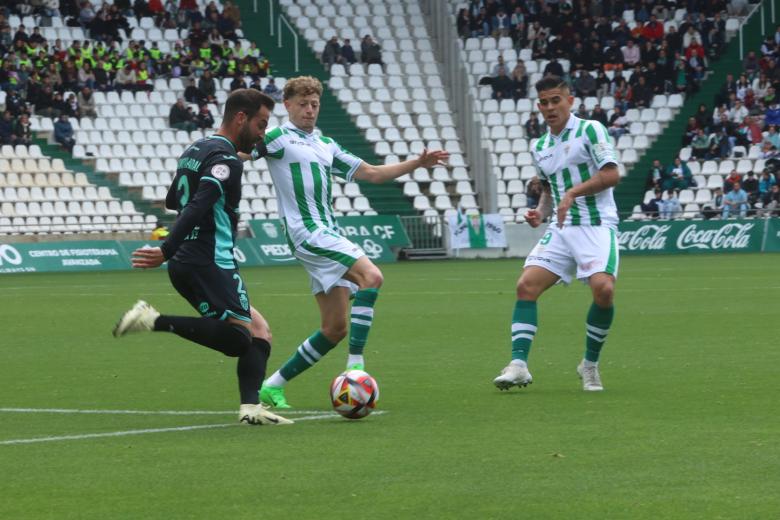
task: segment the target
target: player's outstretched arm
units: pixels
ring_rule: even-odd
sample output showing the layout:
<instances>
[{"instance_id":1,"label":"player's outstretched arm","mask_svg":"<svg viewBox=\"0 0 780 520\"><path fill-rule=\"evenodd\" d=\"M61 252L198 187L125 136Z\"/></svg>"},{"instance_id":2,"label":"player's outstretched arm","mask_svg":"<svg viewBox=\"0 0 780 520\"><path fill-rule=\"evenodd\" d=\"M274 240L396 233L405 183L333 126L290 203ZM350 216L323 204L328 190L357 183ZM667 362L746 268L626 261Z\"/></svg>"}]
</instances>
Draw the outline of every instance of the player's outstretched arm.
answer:
<instances>
[{"instance_id":1,"label":"player's outstretched arm","mask_svg":"<svg viewBox=\"0 0 780 520\"><path fill-rule=\"evenodd\" d=\"M552 215L552 205L551 188L549 182L542 181L543 189L536 208L527 211L525 217L526 221L531 227L536 228L546 219Z\"/></svg>"},{"instance_id":2,"label":"player's outstretched arm","mask_svg":"<svg viewBox=\"0 0 780 520\"><path fill-rule=\"evenodd\" d=\"M421 155L417 158L394 164L386 165L371 165L364 162L360 165L355 173L354 178L377 184L387 182L403 175L411 172L418 168L429 168L439 165L446 165L450 153L442 150L430 151L424 149Z\"/></svg>"},{"instance_id":3,"label":"player's outstretched arm","mask_svg":"<svg viewBox=\"0 0 780 520\"><path fill-rule=\"evenodd\" d=\"M619 183L620 177L617 164L613 163L608 163L601 168L595 175L588 180L572 188L565 193L557 207L557 222L559 227L562 227L568 211L571 207L577 197L596 194L615 186Z\"/></svg>"}]
</instances>

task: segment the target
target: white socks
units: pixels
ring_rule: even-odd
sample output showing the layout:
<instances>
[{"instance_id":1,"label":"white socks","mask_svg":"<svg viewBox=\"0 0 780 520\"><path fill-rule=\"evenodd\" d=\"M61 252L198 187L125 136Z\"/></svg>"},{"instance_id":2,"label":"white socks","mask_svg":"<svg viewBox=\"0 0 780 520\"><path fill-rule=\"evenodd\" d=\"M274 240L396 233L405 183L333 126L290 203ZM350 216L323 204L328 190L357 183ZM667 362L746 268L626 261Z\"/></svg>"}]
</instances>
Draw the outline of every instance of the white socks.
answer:
<instances>
[{"instance_id":1,"label":"white socks","mask_svg":"<svg viewBox=\"0 0 780 520\"><path fill-rule=\"evenodd\" d=\"M285 385L287 381L281 374L279 370L275 371L265 382L268 386L281 387Z\"/></svg>"},{"instance_id":2,"label":"white socks","mask_svg":"<svg viewBox=\"0 0 780 520\"><path fill-rule=\"evenodd\" d=\"M348 354L347 364L347 368L348 368L356 364L358 364L365 365L363 355L359 354L359 355Z\"/></svg>"}]
</instances>

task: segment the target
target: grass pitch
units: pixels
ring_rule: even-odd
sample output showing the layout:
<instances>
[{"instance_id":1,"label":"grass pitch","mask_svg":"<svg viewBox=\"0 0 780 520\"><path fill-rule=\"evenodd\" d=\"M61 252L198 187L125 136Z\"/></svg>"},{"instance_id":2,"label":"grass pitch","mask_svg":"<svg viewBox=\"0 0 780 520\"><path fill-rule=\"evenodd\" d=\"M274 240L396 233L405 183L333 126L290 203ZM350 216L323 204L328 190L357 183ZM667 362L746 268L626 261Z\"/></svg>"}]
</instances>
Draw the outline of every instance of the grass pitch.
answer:
<instances>
[{"instance_id":1,"label":"grass pitch","mask_svg":"<svg viewBox=\"0 0 780 520\"><path fill-rule=\"evenodd\" d=\"M348 515L370 518L777 518L780 514L780 406L778 402L778 255L741 255L623 258L616 296L616 317L602 357L603 394L583 394L574 370L584 348L584 321L590 299L586 286L555 287L539 301L539 330L529 358L535 384L501 394L490 382L508 360L510 319L521 261L407 263L384 266L385 277L367 350L367 367L381 387L380 414L355 422L329 417L328 384L345 363L345 344L288 386L288 398L302 420L292 427L235 427L237 400L234 361L168 334L146 334L115 340L109 333L118 316L141 296L165 313L194 313L169 285L165 272L0 276L3 303L0 354L0 518L342 518ZM252 303L267 316L275 334L270 369L275 369L319 323L304 271L296 267L244 269ZM210 414L62 413L7 410L34 409L227 412ZM9 444L47 437L47 442ZM134 435L98 436L132 431Z\"/></svg>"}]
</instances>

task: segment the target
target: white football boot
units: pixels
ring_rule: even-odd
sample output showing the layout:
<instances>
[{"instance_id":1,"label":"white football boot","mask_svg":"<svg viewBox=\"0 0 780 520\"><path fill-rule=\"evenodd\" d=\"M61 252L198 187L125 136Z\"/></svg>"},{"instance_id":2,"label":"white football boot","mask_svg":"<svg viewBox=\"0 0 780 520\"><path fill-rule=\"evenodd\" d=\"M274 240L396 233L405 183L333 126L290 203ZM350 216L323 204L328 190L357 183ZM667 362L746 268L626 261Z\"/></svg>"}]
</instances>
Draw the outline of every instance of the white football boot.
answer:
<instances>
[{"instance_id":1,"label":"white football boot","mask_svg":"<svg viewBox=\"0 0 780 520\"><path fill-rule=\"evenodd\" d=\"M584 391L603 391L603 387L600 376L599 370L597 364L590 365L592 364L585 365L584 361L581 361L577 368L577 371L582 381Z\"/></svg>"},{"instance_id":2,"label":"white football boot","mask_svg":"<svg viewBox=\"0 0 780 520\"><path fill-rule=\"evenodd\" d=\"M239 422L243 424L254 425L285 425L294 424L293 421L282 417L271 412L262 404L244 404L240 405L239 416Z\"/></svg>"},{"instance_id":3,"label":"white football boot","mask_svg":"<svg viewBox=\"0 0 780 520\"><path fill-rule=\"evenodd\" d=\"M114 337L119 337L128 333L148 331L153 330L155 321L160 314L150 304L140 299L132 308L125 313L116 325L113 331Z\"/></svg>"},{"instance_id":4,"label":"white football boot","mask_svg":"<svg viewBox=\"0 0 780 520\"><path fill-rule=\"evenodd\" d=\"M524 387L532 383L532 377L525 363L510 362L493 381L494 385L501 390L508 390L513 386Z\"/></svg>"}]
</instances>

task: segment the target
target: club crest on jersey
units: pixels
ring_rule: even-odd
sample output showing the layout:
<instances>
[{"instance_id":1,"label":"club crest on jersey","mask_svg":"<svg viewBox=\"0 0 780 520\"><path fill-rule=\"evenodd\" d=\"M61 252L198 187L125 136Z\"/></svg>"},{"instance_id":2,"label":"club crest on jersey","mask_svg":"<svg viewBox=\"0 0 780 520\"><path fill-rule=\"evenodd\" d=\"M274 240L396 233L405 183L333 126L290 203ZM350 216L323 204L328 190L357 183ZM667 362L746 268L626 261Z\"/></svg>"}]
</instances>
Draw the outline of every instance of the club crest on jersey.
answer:
<instances>
[{"instance_id":1,"label":"club crest on jersey","mask_svg":"<svg viewBox=\"0 0 780 520\"><path fill-rule=\"evenodd\" d=\"M212 167L210 172L212 176L219 180L223 181L227 180L230 174L230 170L228 166L223 164L217 164Z\"/></svg>"}]
</instances>

